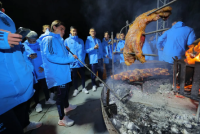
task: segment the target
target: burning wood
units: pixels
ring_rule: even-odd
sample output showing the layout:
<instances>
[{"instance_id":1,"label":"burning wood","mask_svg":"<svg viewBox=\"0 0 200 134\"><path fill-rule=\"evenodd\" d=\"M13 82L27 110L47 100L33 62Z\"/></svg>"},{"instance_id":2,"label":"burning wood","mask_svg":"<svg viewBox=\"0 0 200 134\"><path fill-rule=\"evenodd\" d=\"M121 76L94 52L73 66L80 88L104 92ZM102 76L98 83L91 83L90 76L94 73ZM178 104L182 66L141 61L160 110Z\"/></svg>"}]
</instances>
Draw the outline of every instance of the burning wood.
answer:
<instances>
[{"instance_id":1,"label":"burning wood","mask_svg":"<svg viewBox=\"0 0 200 134\"><path fill-rule=\"evenodd\" d=\"M200 42L196 45L193 44L189 46L189 50L187 50L185 54L186 58L184 61L188 64L195 64L195 62L200 62Z\"/></svg>"},{"instance_id":2,"label":"burning wood","mask_svg":"<svg viewBox=\"0 0 200 134\"><path fill-rule=\"evenodd\" d=\"M170 16L172 8L168 6L169 7L165 7L155 12L148 16L147 15L153 11L157 10L155 9L154 9L145 13L144 13L135 19L135 20L130 26L130 28L126 36L126 40L124 50L125 53L124 54L125 64L129 66L133 63L134 63L136 59L140 61L142 63L147 62L145 61L145 57L146 56L142 55L142 48L145 40L145 36L142 36L145 34L144 30L145 32L146 25L153 21L155 21L161 18L164 20L165 20ZM126 53L135 53L135 55L129 54Z\"/></svg>"},{"instance_id":3,"label":"burning wood","mask_svg":"<svg viewBox=\"0 0 200 134\"><path fill-rule=\"evenodd\" d=\"M117 80L129 80L131 82L144 80L142 79L145 78L152 76L165 75L170 75L168 71L168 69L156 68L151 68L149 69L142 69L128 70L127 72L123 72L119 74L114 75L114 77L112 74L111 78Z\"/></svg>"}]
</instances>

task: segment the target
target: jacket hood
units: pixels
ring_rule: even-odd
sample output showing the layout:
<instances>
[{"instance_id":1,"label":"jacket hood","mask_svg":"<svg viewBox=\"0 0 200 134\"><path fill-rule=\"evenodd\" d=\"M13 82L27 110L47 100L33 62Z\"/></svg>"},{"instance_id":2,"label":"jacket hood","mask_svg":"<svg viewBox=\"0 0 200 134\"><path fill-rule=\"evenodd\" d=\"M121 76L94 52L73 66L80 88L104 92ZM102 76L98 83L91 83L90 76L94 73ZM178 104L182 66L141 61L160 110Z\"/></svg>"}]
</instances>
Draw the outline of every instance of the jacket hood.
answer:
<instances>
[{"instance_id":1,"label":"jacket hood","mask_svg":"<svg viewBox=\"0 0 200 134\"><path fill-rule=\"evenodd\" d=\"M47 36L49 36L50 32L48 28L46 31L46 32L39 37L39 39L41 42L43 38Z\"/></svg>"},{"instance_id":2,"label":"jacket hood","mask_svg":"<svg viewBox=\"0 0 200 134\"><path fill-rule=\"evenodd\" d=\"M70 33L69 36L71 39L78 39L78 36L72 36Z\"/></svg>"},{"instance_id":3,"label":"jacket hood","mask_svg":"<svg viewBox=\"0 0 200 134\"><path fill-rule=\"evenodd\" d=\"M183 22L179 21L172 27L177 28L185 26L185 24Z\"/></svg>"}]
</instances>

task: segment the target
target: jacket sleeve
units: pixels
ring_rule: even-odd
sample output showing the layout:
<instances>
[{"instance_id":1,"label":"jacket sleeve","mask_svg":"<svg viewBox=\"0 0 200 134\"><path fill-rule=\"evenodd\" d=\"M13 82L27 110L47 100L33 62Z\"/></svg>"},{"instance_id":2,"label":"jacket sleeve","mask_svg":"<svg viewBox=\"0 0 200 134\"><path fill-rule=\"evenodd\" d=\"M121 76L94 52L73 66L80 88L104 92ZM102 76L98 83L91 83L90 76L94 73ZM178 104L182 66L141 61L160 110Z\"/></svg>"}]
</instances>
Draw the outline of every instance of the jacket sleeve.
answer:
<instances>
[{"instance_id":1,"label":"jacket sleeve","mask_svg":"<svg viewBox=\"0 0 200 134\"><path fill-rule=\"evenodd\" d=\"M21 50L24 58L27 65L31 70L33 72L34 71L34 67L30 60L28 58L26 53L25 48L22 44L20 44Z\"/></svg>"},{"instance_id":2,"label":"jacket sleeve","mask_svg":"<svg viewBox=\"0 0 200 134\"><path fill-rule=\"evenodd\" d=\"M94 50L94 46L93 48L90 48L89 42L88 38L86 41L85 48L86 53L89 53Z\"/></svg>"},{"instance_id":3,"label":"jacket sleeve","mask_svg":"<svg viewBox=\"0 0 200 134\"><path fill-rule=\"evenodd\" d=\"M160 49L164 47L164 43L167 38L167 30L165 33L161 35L158 39L157 45L158 49Z\"/></svg>"},{"instance_id":4,"label":"jacket sleeve","mask_svg":"<svg viewBox=\"0 0 200 134\"><path fill-rule=\"evenodd\" d=\"M44 50L43 50L45 54L44 54L48 61L49 61L56 64L67 64L75 61L74 57L72 55L70 56L67 54L64 56L59 56L58 53L59 53L56 48L55 43L53 43L53 38L49 37L47 37L43 39L42 42L43 44L42 45L44 46ZM64 46L63 44L63 48L66 49ZM66 52L67 53L67 49Z\"/></svg>"},{"instance_id":5,"label":"jacket sleeve","mask_svg":"<svg viewBox=\"0 0 200 134\"><path fill-rule=\"evenodd\" d=\"M9 33L8 32L0 31L0 49L10 49L10 47L8 41L8 35Z\"/></svg>"},{"instance_id":6,"label":"jacket sleeve","mask_svg":"<svg viewBox=\"0 0 200 134\"><path fill-rule=\"evenodd\" d=\"M85 47L84 42L85 41L81 40L81 43L83 47L82 46L83 56L82 54L84 61L85 59L86 54Z\"/></svg>"},{"instance_id":7,"label":"jacket sleeve","mask_svg":"<svg viewBox=\"0 0 200 134\"><path fill-rule=\"evenodd\" d=\"M192 30L189 35L188 38L187 44L188 46L192 44L196 39L196 36L193 29Z\"/></svg>"},{"instance_id":8,"label":"jacket sleeve","mask_svg":"<svg viewBox=\"0 0 200 134\"><path fill-rule=\"evenodd\" d=\"M105 56L108 56L108 48L106 43L104 43L106 44L102 43L103 47L103 52Z\"/></svg>"}]
</instances>

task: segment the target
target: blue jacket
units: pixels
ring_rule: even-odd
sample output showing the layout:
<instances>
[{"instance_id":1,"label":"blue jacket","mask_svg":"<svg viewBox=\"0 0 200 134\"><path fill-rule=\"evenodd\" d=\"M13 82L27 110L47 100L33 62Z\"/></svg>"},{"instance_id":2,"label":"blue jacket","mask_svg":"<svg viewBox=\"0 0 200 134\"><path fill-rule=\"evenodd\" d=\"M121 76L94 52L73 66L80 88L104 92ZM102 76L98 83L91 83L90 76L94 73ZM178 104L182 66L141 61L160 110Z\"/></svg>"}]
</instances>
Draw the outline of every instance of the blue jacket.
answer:
<instances>
[{"instance_id":1,"label":"blue jacket","mask_svg":"<svg viewBox=\"0 0 200 134\"><path fill-rule=\"evenodd\" d=\"M146 42L144 42L142 50L144 54L153 54L153 52L152 52L150 44L147 42L147 40L144 41ZM151 56L145 56L145 60L153 60L155 59Z\"/></svg>"},{"instance_id":2,"label":"blue jacket","mask_svg":"<svg viewBox=\"0 0 200 134\"><path fill-rule=\"evenodd\" d=\"M162 44L162 48L157 45L158 53L158 57L159 61L163 61L163 49L165 45L166 41L165 39ZM159 41L160 36L158 39ZM157 44L158 44L158 43L157 42Z\"/></svg>"},{"instance_id":3,"label":"blue jacket","mask_svg":"<svg viewBox=\"0 0 200 134\"><path fill-rule=\"evenodd\" d=\"M85 56L86 54L84 45L84 41L81 39L77 37L79 36L71 36L71 35L70 33L70 37L66 39L65 40L64 45L69 47L72 53L75 54L85 65ZM70 64L70 68L77 68L84 67L84 65L82 65L76 58L75 62L71 63ZM70 52L69 55L71 55Z\"/></svg>"},{"instance_id":4,"label":"blue jacket","mask_svg":"<svg viewBox=\"0 0 200 134\"><path fill-rule=\"evenodd\" d=\"M32 44L31 44L27 41L26 40L23 44L25 47L26 48L30 47L31 50L29 51L26 49L25 49L27 53L28 58L30 54L34 53L38 54L37 55L37 58L33 59L29 58L29 59L33 65L34 67L34 72L36 76L36 79L39 80L45 78L45 76L44 72L40 73L39 71L39 67L43 67L42 57L41 56L40 45L38 41L36 43ZM34 51L31 53L30 52L30 51Z\"/></svg>"},{"instance_id":5,"label":"blue jacket","mask_svg":"<svg viewBox=\"0 0 200 134\"><path fill-rule=\"evenodd\" d=\"M100 59L104 58L105 53L104 55L103 47L101 41L97 38L94 39L90 36L88 36L86 41L85 48L86 53L88 53L90 62L90 64L93 64L98 63L98 59ZM99 46L99 48L98 49L94 49L94 48L97 43Z\"/></svg>"},{"instance_id":6,"label":"blue jacket","mask_svg":"<svg viewBox=\"0 0 200 134\"><path fill-rule=\"evenodd\" d=\"M6 112L18 105L30 99L34 93L33 88L33 74L32 76L33 67L27 57L23 47L21 46L23 45L15 45L14 47L10 48L10 47L7 40L8 34L9 33L0 31L0 84L0 115L1 115ZM7 15L2 12L0 12L0 29L6 30L12 32L10 33L15 33L16 30L14 22Z\"/></svg>"},{"instance_id":7,"label":"blue jacket","mask_svg":"<svg viewBox=\"0 0 200 134\"><path fill-rule=\"evenodd\" d=\"M65 46L64 47L64 42L63 38L61 38L60 34L57 34L50 32L40 37L41 43L40 42L41 48L42 57L43 61L43 64L47 85L49 89L55 86L58 86L71 82L71 73L69 63L71 63L75 61L75 59L71 56L68 55L68 52Z\"/></svg>"},{"instance_id":8,"label":"blue jacket","mask_svg":"<svg viewBox=\"0 0 200 134\"><path fill-rule=\"evenodd\" d=\"M104 62L105 64L109 64L109 59L112 59L112 52L111 54L112 50L112 47L110 46L113 46L107 43L111 41L111 40L110 38L107 42L105 39L106 38L103 38L102 43L102 45L104 49L103 48L104 58ZM107 55L109 58L106 58Z\"/></svg>"},{"instance_id":9,"label":"blue jacket","mask_svg":"<svg viewBox=\"0 0 200 134\"><path fill-rule=\"evenodd\" d=\"M193 29L189 27L185 26L185 24L184 23L179 21L173 27L167 31L162 35L160 37L158 41L158 47L161 48L163 47L163 43L166 39L166 42L163 51L163 60L166 62L173 63L173 61L172 57L178 56L177 57L180 59L182 55L184 55L186 50L186 46L190 45L194 42L196 37Z\"/></svg>"},{"instance_id":10,"label":"blue jacket","mask_svg":"<svg viewBox=\"0 0 200 134\"><path fill-rule=\"evenodd\" d=\"M117 52L121 52L120 49L123 48L124 48L125 42L125 40L120 40L118 43L116 50ZM124 62L124 57L122 53L120 55L119 53L120 63L124 63L125 61Z\"/></svg>"}]
</instances>

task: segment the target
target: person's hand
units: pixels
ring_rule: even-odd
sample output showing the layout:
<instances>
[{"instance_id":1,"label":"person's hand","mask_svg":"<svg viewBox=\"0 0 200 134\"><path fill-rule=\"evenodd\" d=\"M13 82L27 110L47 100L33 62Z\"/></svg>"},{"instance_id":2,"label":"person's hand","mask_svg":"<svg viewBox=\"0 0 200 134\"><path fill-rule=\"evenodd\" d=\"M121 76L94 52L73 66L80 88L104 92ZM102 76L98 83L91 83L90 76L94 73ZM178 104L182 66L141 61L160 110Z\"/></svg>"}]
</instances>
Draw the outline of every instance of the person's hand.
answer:
<instances>
[{"instance_id":1,"label":"person's hand","mask_svg":"<svg viewBox=\"0 0 200 134\"><path fill-rule=\"evenodd\" d=\"M113 54L116 54L116 52L113 52Z\"/></svg>"},{"instance_id":2,"label":"person's hand","mask_svg":"<svg viewBox=\"0 0 200 134\"><path fill-rule=\"evenodd\" d=\"M98 49L99 47L97 43L94 48L94 49Z\"/></svg>"},{"instance_id":3,"label":"person's hand","mask_svg":"<svg viewBox=\"0 0 200 134\"><path fill-rule=\"evenodd\" d=\"M67 50L71 50L70 49L67 45L66 48Z\"/></svg>"},{"instance_id":4,"label":"person's hand","mask_svg":"<svg viewBox=\"0 0 200 134\"><path fill-rule=\"evenodd\" d=\"M72 56L76 59L77 59L79 58L75 55Z\"/></svg>"},{"instance_id":5,"label":"person's hand","mask_svg":"<svg viewBox=\"0 0 200 134\"><path fill-rule=\"evenodd\" d=\"M44 70L44 68L40 67L39 68L39 73L42 73Z\"/></svg>"},{"instance_id":6,"label":"person's hand","mask_svg":"<svg viewBox=\"0 0 200 134\"><path fill-rule=\"evenodd\" d=\"M1 31L3 31L9 33L8 36L7 40L8 38L8 42L10 47L14 47L14 45L19 45L19 42L23 41L22 40L22 36L19 34L14 34L9 31L8 31L1 29L0 30Z\"/></svg>"},{"instance_id":7,"label":"person's hand","mask_svg":"<svg viewBox=\"0 0 200 134\"><path fill-rule=\"evenodd\" d=\"M123 49L125 48L121 48L120 51L123 52Z\"/></svg>"},{"instance_id":8,"label":"person's hand","mask_svg":"<svg viewBox=\"0 0 200 134\"><path fill-rule=\"evenodd\" d=\"M32 54L28 56L32 59L38 58L37 57L37 55L36 54Z\"/></svg>"}]
</instances>

